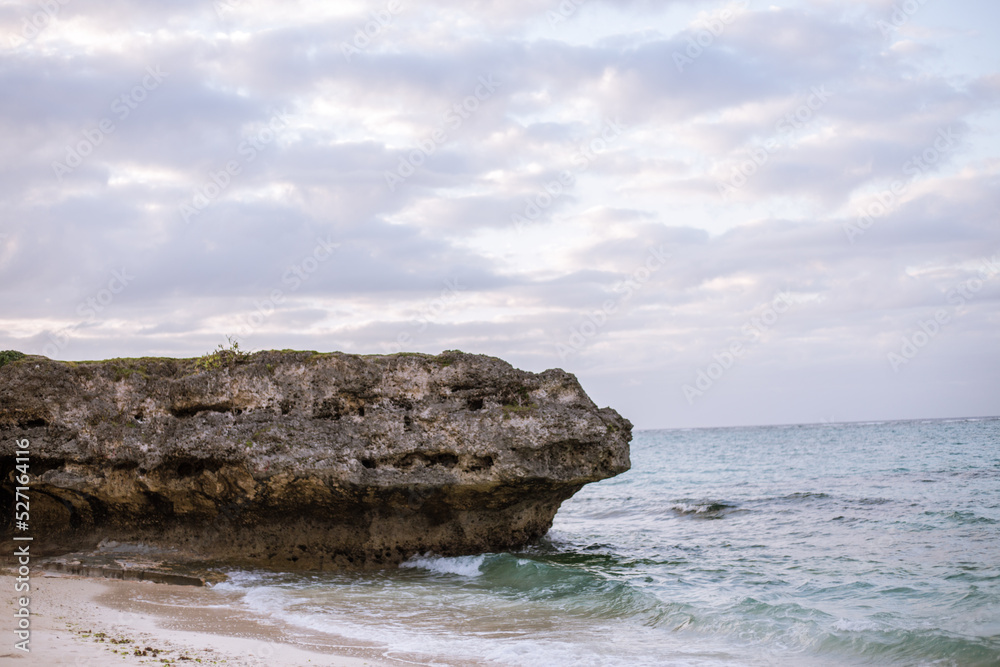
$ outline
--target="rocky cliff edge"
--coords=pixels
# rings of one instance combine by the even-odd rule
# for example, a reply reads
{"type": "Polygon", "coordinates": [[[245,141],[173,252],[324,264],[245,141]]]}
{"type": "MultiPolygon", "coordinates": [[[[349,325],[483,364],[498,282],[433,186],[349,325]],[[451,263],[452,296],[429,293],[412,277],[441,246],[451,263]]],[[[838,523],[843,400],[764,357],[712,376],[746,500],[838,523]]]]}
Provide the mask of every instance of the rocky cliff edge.
{"type": "Polygon", "coordinates": [[[5,508],[15,507],[17,440],[27,439],[31,472],[29,530],[18,532],[12,510],[0,519],[5,553],[12,553],[13,535],[32,535],[34,553],[90,548],[104,540],[149,544],[228,563],[289,569],[385,566],[424,552],[452,555],[515,549],[545,535],[560,504],[586,484],[628,471],[631,424],[610,408],[597,409],[573,375],[557,369],[536,374],[518,370],[500,359],[451,351],[440,354],[357,355],[273,350],[249,355],[222,351],[197,359],[148,358],[66,363],[28,355],[0,366],[0,494],[5,508]]]}

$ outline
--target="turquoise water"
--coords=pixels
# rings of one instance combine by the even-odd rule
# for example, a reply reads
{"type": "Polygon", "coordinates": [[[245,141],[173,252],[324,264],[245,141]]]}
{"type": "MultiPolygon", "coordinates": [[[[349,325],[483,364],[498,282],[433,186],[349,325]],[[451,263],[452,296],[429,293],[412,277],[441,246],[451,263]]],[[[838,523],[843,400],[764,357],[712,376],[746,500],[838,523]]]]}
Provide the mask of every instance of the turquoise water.
{"type": "Polygon", "coordinates": [[[547,539],[522,553],[453,558],[417,557],[398,570],[376,573],[293,575],[239,571],[217,589],[237,596],[248,610],[311,630],[374,642],[384,654],[427,664],[602,665],[1000,665],[1000,419],[984,419],[637,432],[632,445],[633,470],[617,478],[588,486],[563,506],[547,539]]]}

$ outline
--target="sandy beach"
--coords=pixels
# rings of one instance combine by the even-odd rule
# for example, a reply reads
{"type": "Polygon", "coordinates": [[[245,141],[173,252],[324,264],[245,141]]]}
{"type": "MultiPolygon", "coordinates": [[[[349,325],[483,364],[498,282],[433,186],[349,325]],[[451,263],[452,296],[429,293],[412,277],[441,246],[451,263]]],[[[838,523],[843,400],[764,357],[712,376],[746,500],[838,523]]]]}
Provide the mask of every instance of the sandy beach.
{"type": "Polygon", "coordinates": [[[414,664],[408,660],[385,659],[372,646],[332,645],[329,636],[288,629],[220,605],[219,595],[209,589],[142,582],[128,582],[77,577],[38,571],[32,573],[30,598],[31,620],[30,653],[14,648],[13,613],[19,593],[14,593],[14,577],[7,573],[0,576],[4,604],[0,663],[15,665],[102,667],[107,665],[198,664],[256,667],[273,666],[332,665],[350,667],[414,664]]]}

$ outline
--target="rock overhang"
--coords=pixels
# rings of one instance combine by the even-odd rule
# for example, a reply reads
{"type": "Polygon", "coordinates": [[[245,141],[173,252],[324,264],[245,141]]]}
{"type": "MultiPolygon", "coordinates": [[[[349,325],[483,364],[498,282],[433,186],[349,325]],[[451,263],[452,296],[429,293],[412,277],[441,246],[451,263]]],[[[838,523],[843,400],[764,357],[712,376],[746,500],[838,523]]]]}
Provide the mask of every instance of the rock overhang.
{"type": "Polygon", "coordinates": [[[572,375],[556,368],[536,374],[522,371],[497,358],[451,351],[440,354],[356,355],[285,350],[187,359],[141,358],[72,363],[28,356],[0,367],[0,493],[11,495],[15,438],[29,438],[35,500],[34,524],[44,548],[84,548],[106,539],[174,547],[209,558],[288,569],[390,565],[425,551],[454,555],[518,548],[546,533],[560,504],[584,485],[628,470],[631,424],[611,408],[597,409],[572,375]]]}

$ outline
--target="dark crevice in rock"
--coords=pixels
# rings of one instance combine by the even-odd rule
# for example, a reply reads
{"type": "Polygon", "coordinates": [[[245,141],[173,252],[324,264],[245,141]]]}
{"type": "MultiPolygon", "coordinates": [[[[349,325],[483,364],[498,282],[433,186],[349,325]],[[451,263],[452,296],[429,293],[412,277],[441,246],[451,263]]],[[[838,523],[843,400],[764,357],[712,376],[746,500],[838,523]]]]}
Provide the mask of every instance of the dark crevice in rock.
{"type": "Polygon", "coordinates": [[[401,456],[385,460],[382,465],[396,468],[397,469],[410,469],[419,466],[441,466],[445,468],[452,468],[456,466],[458,462],[458,456],[453,453],[412,452],[401,456]]]}
{"type": "Polygon", "coordinates": [[[100,499],[85,493],[84,498],[89,508],[89,519],[88,523],[92,525],[102,525],[108,522],[110,513],[106,505],[100,499]]]}
{"type": "Polygon", "coordinates": [[[387,467],[394,468],[398,470],[407,470],[422,466],[427,467],[440,467],[446,469],[451,469],[457,467],[466,472],[479,472],[487,470],[493,467],[495,459],[491,456],[459,455],[447,452],[410,452],[405,455],[377,460],[371,457],[365,457],[360,460],[363,466],[368,469],[375,469],[387,467]]]}
{"type": "Polygon", "coordinates": [[[6,533],[11,530],[14,519],[14,512],[7,511],[7,508],[15,508],[15,490],[16,482],[12,483],[8,481],[14,469],[14,458],[5,458],[0,460],[0,507],[5,509],[0,517],[0,525],[6,533]]]}
{"type": "Polygon", "coordinates": [[[151,508],[151,512],[146,518],[146,522],[154,522],[161,517],[173,515],[174,505],[169,499],[158,493],[147,491],[142,492],[151,508]]]}
{"type": "MultiPolygon", "coordinates": [[[[53,507],[62,507],[66,512],[68,517],[67,522],[67,527],[71,530],[77,530],[89,522],[84,519],[76,505],[62,493],[55,493],[47,488],[39,486],[32,487],[32,494],[37,494],[36,499],[36,508],[42,504],[37,501],[43,499],[48,499],[53,507]]],[[[35,512],[37,518],[38,512],[35,512]]]]}
{"type": "Polygon", "coordinates": [[[176,408],[171,407],[170,412],[174,417],[183,418],[190,417],[202,412],[209,412],[226,413],[241,414],[242,410],[235,408],[229,403],[217,403],[215,404],[198,404],[176,408]]]}
{"type": "Polygon", "coordinates": [[[452,468],[456,466],[459,460],[457,455],[449,453],[443,453],[441,454],[436,454],[426,455],[429,465],[440,465],[446,468],[452,468]]]}
{"type": "Polygon", "coordinates": [[[163,464],[157,468],[157,472],[172,477],[174,473],[179,478],[191,477],[199,475],[206,470],[213,472],[218,472],[226,463],[213,459],[207,459],[191,458],[189,459],[171,459],[163,462],[163,464]]]}
{"type": "Polygon", "coordinates": [[[326,398],[313,408],[312,415],[313,419],[321,419],[338,420],[350,411],[343,401],[337,398],[326,398]]]}
{"type": "Polygon", "coordinates": [[[487,455],[485,456],[472,456],[467,459],[463,466],[466,471],[473,472],[477,472],[490,469],[494,464],[494,460],[492,456],[487,455]]]}

